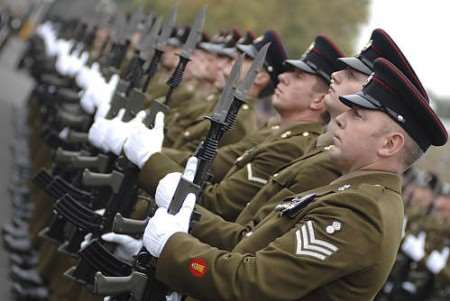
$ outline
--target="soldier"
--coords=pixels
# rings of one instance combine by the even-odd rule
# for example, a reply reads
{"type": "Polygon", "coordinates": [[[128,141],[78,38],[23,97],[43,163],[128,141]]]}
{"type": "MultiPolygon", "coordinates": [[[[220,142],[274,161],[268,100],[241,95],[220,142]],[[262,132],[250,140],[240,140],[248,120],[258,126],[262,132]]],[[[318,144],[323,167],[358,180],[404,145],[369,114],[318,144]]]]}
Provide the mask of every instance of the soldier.
{"type": "MultiPolygon", "coordinates": [[[[287,71],[279,75],[279,80],[273,100],[273,104],[279,113],[281,122],[278,126],[271,128],[273,132],[259,144],[249,149],[237,159],[224,178],[219,182],[213,185],[208,185],[202,197],[202,203],[215,212],[224,218],[233,221],[246,203],[266,182],[268,178],[277,168],[304,154],[310,145],[321,132],[323,122],[322,117],[325,109],[324,100],[332,73],[343,66],[337,59],[343,55],[330,40],[323,36],[318,36],[313,45],[300,60],[286,60],[286,67],[287,71]],[[315,66],[313,71],[311,66],[315,66]]],[[[151,184],[165,171],[157,165],[161,162],[152,160],[150,154],[150,158],[145,164],[144,172],[148,174],[148,180],[143,180],[145,187],[150,191],[154,190],[151,184]],[[152,164],[156,165],[156,170],[152,168],[152,164]]],[[[178,181],[179,174],[169,176],[164,180],[172,183],[178,181]]],[[[126,154],[130,151],[129,147],[134,140],[127,142],[125,149],[126,154]]],[[[152,141],[151,136],[141,136],[140,141],[146,137],[152,141]]],[[[131,161],[134,157],[130,156],[131,161]]]]}
{"type": "Polygon", "coordinates": [[[448,269],[449,241],[450,227],[448,198],[449,192],[449,187],[447,183],[437,192],[435,191],[436,197],[433,201],[433,206],[429,206],[428,213],[420,217],[420,223],[417,219],[415,223],[419,224],[413,233],[407,235],[401,247],[401,252],[397,261],[401,262],[402,256],[406,256],[409,260],[403,271],[402,277],[398,277],[390,297],[395,300],[435,300],[446,300],[449,294],[448,285],[449,278],[448,269]]]}
{"type": "Polygon", "coordinates": [[[384,282],[392,266],[401,238],[403,211],[400,188],[400,174],[432,145],[443,145],[447,140],[447,134],[442,124],[418,89],[392,64],[381,58],[376,61],[374,68],[375,72],[361,92],[339,98],[352,109],[338,116],[330,131],[333,138],[333,146],[330,150],[330,155],[345,174],[329,185],[289,198],[268,216],[254,229],[239,240],[232,240],[227,235],[226,222],[218,223],[208,231],[216,233],[216,241],[228,246],[218,249],[205,243],[186,233],[189,228],[190,216],[195,204],[195,195],[188,195],[179,214],[169,215],[166,208],[160,208],[149,222],[144,235],[144,245],[153,256],[159,257],[156,267],[156,277],[175,290],[199,299],[244,300],[256,299],[261,300],[365,300],[373,298],[384,282]]]}

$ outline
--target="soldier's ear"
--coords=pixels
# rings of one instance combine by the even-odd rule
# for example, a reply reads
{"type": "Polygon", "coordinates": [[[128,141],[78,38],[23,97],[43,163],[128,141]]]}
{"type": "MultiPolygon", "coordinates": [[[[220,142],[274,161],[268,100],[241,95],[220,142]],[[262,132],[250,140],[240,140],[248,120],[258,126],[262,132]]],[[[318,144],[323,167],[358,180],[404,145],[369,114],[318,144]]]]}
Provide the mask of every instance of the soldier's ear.
{"type": "Polygon", "coordinates": [[[260,71],[257,75],[254,82],[255,85],[263,87],[267,86],[270,80],[270,76],[267,72],[263,71],[260,71]]]}
{"type": "Polygon", "coordinates": [[[317,94],[316,97],[313,98],[309,106],[309,108],[313,111],[318,111],[323,112],[325,109],[325,103],[324,99],[326,95],[327,94],[320,93],[322,94],[317,94]]]}
{"type": "Polygon", "coordinates": [[[387,158],[395,156],[401,153],[402,149],[404,148],[405,142],[405,133],[399,130],[392,130],[394,131],[390,131],[384,135],[383,136],[382,140],[383,138],[382,144],[378,151],[378,155],[381,157],[387,158]]]}

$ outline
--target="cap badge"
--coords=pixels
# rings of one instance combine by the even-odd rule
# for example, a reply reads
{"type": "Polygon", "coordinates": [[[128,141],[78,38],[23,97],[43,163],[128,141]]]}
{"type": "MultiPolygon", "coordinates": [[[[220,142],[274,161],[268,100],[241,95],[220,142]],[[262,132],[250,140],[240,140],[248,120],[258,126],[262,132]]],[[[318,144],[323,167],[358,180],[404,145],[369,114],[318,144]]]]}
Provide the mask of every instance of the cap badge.
{"type": "Polygon", "coordinates": [[[363,83],[363,87],[367,86],[372,80],[375,74],[373,71],[366,80],[364,84],[363,83]]]}
{"type": "Polygon", "coordinates": [[[315,46],[315,42],[312,42],[303,54],[302,57],[305,57],[315,46]]]}
{"type": "Polygon", "coordinates": [[[264,36],[260,36],[254,40],[254,44],[260,43],[262,40],[263,42],[264,36]]]}

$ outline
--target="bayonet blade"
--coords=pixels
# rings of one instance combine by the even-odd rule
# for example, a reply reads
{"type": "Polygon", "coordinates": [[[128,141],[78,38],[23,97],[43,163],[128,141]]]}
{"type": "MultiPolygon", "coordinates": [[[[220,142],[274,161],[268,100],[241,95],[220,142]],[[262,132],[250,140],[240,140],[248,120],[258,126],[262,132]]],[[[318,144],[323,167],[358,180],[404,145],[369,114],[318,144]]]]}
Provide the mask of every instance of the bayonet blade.
{"type": "Polygon", "coordinates": [[[175,27],[177,14],[177,10],[176,5],[172,10],[169,17],[165,23],[161,33],[158,39],[158,43],[156,48],[160,51],[164,52],[164,48],[168,40],[169,39],[173,29],[175,27]]]}
{"type": "Polygon", "coordinates": [[[238,87],[235,92],[235,97],[242,101],[246,99],[248,91],[252,85],[257,75],[261,70],[264,64],[266,56],[270,43],[268,43],[262,47],[257,54],[254,59],[251,67],[247,73],[244,79],[238,87]]]}
{"type": "Polygon", "coordinates": [[[220,98],[214,109],[212,118],[217,121],[221,122],[225,122],[226,117],[233,100],[233,95],[234,89],[239,81],[240,77],[242,64],[244,56],[242,54],[236,61],[233,66],[229,76],[226,81],[225,85],[220,98]]]}
{"type": "Polygon", "coordinates": [[[126,19],[125,15],[121,12],[119,12],[116,17],[114,23],[113,30],[112,28],[111,38],[113,42],[114,43],[118,44],[122,44],[124,41],[124,37],[125,35],[124,30],[126,26],[126,19]]]}
{"type": "Polygon", "coordinates": [[[147,34],[140,45],[141,54],[141,58],[145,60],[149,60],[153,55],[155,46],[159,31],[161,30],[162,22],[162,18],[158,17],[151,29],[149,34],[147,34]]]}
{"type": "Polygon", "coordinates": [[[207,7],[206,5],[202,7],[202,8],[197,15],[185,44],[183,45],[182,50],[180,56],[189,59],[191,55],[192,51],[196,45],[200,40],[206,16],[207,7]]]}
{"type": "Polygon", "coordinates": [[[130,38],[132,34],[136,32],[138,27],[139,23],[143,20],[144,16],[143,12],[139,9],[136,9],[132,14],[129,19],[129,21],[127,25],[125,33],[128,39],[129,38],[130,38]]]}

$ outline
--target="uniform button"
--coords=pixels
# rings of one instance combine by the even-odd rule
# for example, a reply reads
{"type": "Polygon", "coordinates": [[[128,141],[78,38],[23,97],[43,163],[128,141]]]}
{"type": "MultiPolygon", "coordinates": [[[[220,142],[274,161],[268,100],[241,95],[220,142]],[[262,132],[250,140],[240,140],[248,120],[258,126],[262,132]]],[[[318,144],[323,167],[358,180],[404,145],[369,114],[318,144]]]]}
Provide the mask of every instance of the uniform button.
{"type": "Polygon", "coordinates": [[[301,135],[305,137],[309,136],[309,132],[305,132],[301,135]]]}
{"type": "Polygon", "coordinates": [[[206,99],[207,101],[211,101],[214,100],[214,94],[210,94],[206,99]]]}
{"type": "Polygon", "coordinates": [[[330,226],[327,226],[326,228],[326,232],[329,234],[333,234],[335,231],[334,227],[330,226]]]}
{"type": "Polygon", "coordinates": [[[324,146],[324,150],[328,151],[329,150],[334,146],[330,145],[325,147],[324,146]]]}
{"type": "Polygon", "coordinates": [[[188,137],[192,134],[188,131],[186,131],[183,133],[184,137],[188,137]]]}
{"type": "Polygon", "coordinates": [[[273,130],[277,130],[281,127],[279,125],[275,125],[270,128],[273,130]]]}
{"type": "Polygon", "coordinates": [[[245,103],[242,107],[243,110],[248,110],[249,108],[250,107],[246,104],[245,103]]]}
{"type": "Polygon", "coordinates": [[[286,131],[288,132],[284,132],[281,136],[281,138],[286,138],[290,136],[292,132],[290,131],[286,131]]]}
{"type": "Polygon", "coordinates": [[[194,86],[192,85],[187,85],[187,91],[191,92],[194,91],[194,86]]]}
{"type": "Polygon", "coordinates": [[[275,177],[276,177],[280,174],[276,173],[272,176],[275,177]]]}

